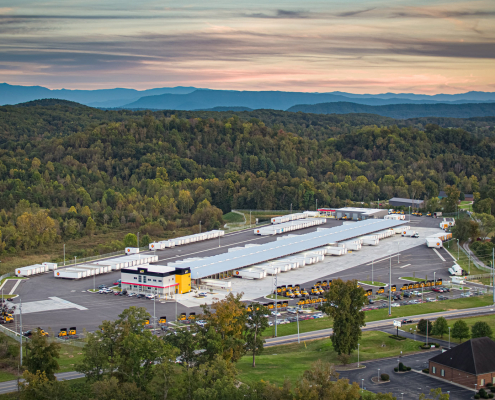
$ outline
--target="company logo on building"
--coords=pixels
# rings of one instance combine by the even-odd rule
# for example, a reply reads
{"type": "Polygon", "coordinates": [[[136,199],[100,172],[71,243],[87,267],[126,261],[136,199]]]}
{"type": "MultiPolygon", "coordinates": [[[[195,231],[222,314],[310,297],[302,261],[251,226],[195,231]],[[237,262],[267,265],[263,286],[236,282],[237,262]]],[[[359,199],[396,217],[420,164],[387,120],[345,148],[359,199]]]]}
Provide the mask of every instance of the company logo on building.
{"type": "Polygon", "coordinates": [[[138,271],[140,272],[138,273],[143,273],[146,271],[142,269],[138,271]]]}
{"type": "Polygon", "coordinates": [[[60,274],[61,273],[57,272],[57,276],[60,276],[60,274]]]}
{"type": "Polygon", "coordinates": [[[239,275],[239,271],[236,271],[236,275],[239,275]]]}

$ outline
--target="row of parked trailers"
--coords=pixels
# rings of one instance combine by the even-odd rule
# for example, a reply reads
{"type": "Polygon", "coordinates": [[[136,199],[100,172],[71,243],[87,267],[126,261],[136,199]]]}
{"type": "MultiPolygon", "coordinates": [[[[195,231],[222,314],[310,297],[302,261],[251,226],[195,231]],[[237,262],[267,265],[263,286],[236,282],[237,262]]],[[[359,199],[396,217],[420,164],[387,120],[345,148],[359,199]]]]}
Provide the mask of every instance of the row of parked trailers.
{"type": "MultiPolygon", "coordinates": [[[[323,261],[326,255],[341,256],[346,254],[350,251],[360,251],[363,245],[375,246],[379,244],[379,240],[393,236],[402,233],[402,226],[397,229],[389,229],[377,232],[377,233],[337,243],[332,243],[323,247],[277,259],[235,271],[234,276],[246,279],[262,279],[269,275],[275,275],[281,272],[285,272],[319,262],[323,261]]],[[[287,239],[296,235],[288,235],[283,237],[278,238],[277,241],[287,239]]],[[[232,252],[242,249],[242,247],[228,249],[232,252]]],[[[245,247],[253,247],[259,245],[254,244],[250,244],[245,247]]],[[[317,228],[321,231],[328,228],[317,228]]]]}
{"type": "Polygon", "coordinates": [[[432,235],[425,238],[425,244],[430,248],[442,248],[443,246],[443,242],[452,239],[452,233],[441,233],[433,235],[432,235]]]}
{"type": "Polygon", "coordinates": [[[163,241],[154,242],[149,244],[149,250],[163,250],[167,248],[171,248],[192,243],[198,242],[206,240],[218,238],[224,236],[225,232],[221,230],[213,230],[205,232],[182,237],[180,237],[163,241]]]}
{"type": "Polygon", "coordinates": [[[75,265],[64,268],[60,268],[54,271],[54,277],[58,278],[73,279],[80,279],[102,274],[108,273],[132,266],[145,265],[158,261],[158,256],[150,255],[131,255],[105,260],[100,260],[93,263],[75,265]]]}
{"type": "Polygon", "coordinates": [[[306,212],[299,213],[295,213],[282,216],[278,217],[274,217],[271,219],[271,223],[274,224],[279,224],[297,220],[304,219],[311,217],[316,217],[320,214],[318,212],[304,211],[306,212]]]}
{"type": "Polygon", "coordinates": [[[57,263],[49,263],[45,262],[47,263],[37,264],[20,268],[17,268],[15,272],[16,276],[21,277],[26,277],[43,273],[48,272],[51,270],[56,270],[57,268],[57,263]]]}
{"type": "Polygon", "coordinates": [[[326,223],[326,219],[322,218],[314,218],[310,219],[303,219],[292,221],[282,223],[254,229],[254,234],[263,236],[274,235],[285,233],[297,230],[321,225],[326,223]]]}

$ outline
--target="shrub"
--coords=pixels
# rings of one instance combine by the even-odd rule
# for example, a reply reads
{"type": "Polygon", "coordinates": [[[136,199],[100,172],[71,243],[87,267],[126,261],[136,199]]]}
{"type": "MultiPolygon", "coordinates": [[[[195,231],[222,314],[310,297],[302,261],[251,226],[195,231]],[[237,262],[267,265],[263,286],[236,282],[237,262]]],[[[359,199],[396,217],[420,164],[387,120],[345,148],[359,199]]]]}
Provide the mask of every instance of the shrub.
{"type": "Polygon", "coordinates": [[[394,369],[395,372],[398,372],[399,370],[398,366],[397,368],[396,366],[394,369]]]}
{"type": "Polygon", "coordinates": [[[475,394],[474,397],[474,399],[480,399],[480,395],[479,394],[475,394]]]}
{"type": "Polygon", "coordinates": [[[422,370],[422,372],[427,373],[429,373],[429,368],[426,368],[422,370]]]}
{"type": "Polygon", "coordinates": [[[495,393],[495,387],[493,386],[491,387],[490,388],[491,392],[494,393],[495,393]]]}
{"type": "Polygon", "coordinates": [[[401,361],[399,364],[399,371],[404,371],[404,365],[401,361]]]}
{"type": "Polygon", "coordinates": [[[478,392],[479,395],[480,393],[480,396],[484,398],[484,397],[487,393],[485,389],[481,388],[478,392]]]}
{"type": "Polygon", "coordinates": [[[406,367],[406,371],[411,371],[411,367],[406,367]]]}
{"type": "Polygon", "coordinates": [[[388,374],[381,374],[380,377],[381,380],[384,381],[389,381],[390,379],[388,374]]]}
{"type": "Polygon", "coordinates": [[[486,384],[486,387],[492,387],[493,385],[494,384],[490,382],[486,384]]]}
{"type": "Polygon", "coordinates": [[[491,398],[489,399],[494,398],[494,394],[493,393],[489,393],[488,396],[488,398],[491,398]]]}

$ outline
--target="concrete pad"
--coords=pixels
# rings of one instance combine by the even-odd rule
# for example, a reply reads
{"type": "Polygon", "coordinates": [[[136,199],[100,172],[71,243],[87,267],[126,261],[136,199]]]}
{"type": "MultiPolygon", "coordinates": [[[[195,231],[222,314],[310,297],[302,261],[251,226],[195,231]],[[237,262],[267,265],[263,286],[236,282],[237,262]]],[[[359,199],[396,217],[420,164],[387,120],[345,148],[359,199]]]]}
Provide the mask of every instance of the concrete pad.
{"type": "MultiPolygon", "coordinates": [[[[69,309],[74,308],[80,310],[87,310],[87,308],[57,297],[49,297],[49,300],[36,301],[24,303],[22,305],[22,314],[37,313],[47,311],[60,310],[65,309],[69,309]]],[[[19,309],[15,309],[15,314],[19,314],[19,309]]]]}
{"type": "MultiPolygon", "coordinates": [[[[441,232],[439,228],[433,228],[415,227],[414,230],[418,232],[420,236],[419,238],[402,237],[399,235],[395,235],[389,238],[381,239],[377,246],[363,246],[361,250],[349,252],[348,254],[341,256],[325,256],[325,261],[279,274],[277,280],[277,285],[295,284],[297,283],[301,284],[352,268],[365,263],[370,263],[374,260],[378,260],[405,250],[418,246],[422,246],[426,247],[424,238],[430,235],[441,232]]],[[[238,279],[234,278],[230,279],[232,292],[237,293],[244,292],[243,300],[253,300],[272,293],[275,287],[275,280],[272,276],[259,280],[238,279]]],[[[363,278],[356,275],[355,279],[363,278]]]]}

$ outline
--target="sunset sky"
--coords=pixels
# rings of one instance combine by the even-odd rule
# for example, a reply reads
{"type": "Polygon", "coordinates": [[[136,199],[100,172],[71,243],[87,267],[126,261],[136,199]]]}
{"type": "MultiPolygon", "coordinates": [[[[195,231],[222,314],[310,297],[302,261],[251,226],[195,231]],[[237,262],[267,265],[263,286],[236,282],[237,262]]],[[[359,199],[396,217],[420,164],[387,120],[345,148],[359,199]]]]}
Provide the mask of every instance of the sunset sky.
{"type": "Polygon", "coordinates": [[[156,87],[185,86],[219,89],[305,91],[312,92],[346,91],[356,93],[409,92],[430,94],[439,93],[459,93],[472,90],[495,91],[495,1],[422,1],[365,1],[361,0],[339,1],[169,1],[91,0],[81,1],[5,0],[0,3],[0,82],[21,85],[39,85],[51,88],[88,89],[120,87],[143,89],[156,87]]]}

